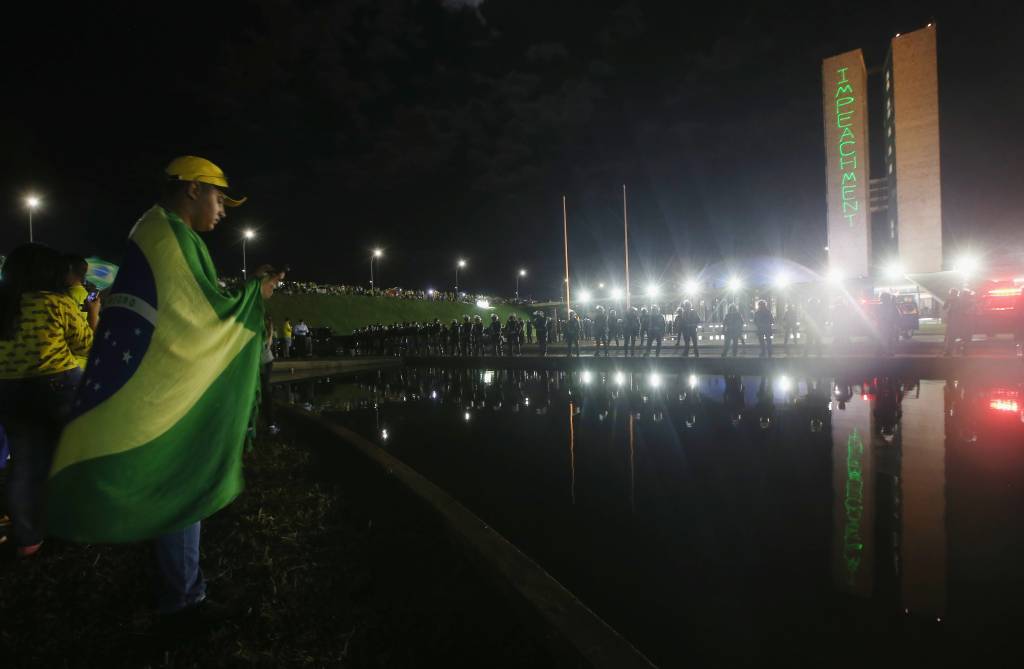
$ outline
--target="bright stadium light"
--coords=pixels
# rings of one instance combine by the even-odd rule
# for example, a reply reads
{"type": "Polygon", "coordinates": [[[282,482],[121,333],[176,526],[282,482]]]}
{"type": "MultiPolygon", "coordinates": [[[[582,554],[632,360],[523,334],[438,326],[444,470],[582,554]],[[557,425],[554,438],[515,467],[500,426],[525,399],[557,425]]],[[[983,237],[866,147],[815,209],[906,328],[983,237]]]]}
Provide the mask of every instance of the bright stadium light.
{"type": "Polygon", "coordinates": [[[616,372],[614,379],[616,384],[620,386],[625,383],[625,374],[622,372],[616,372]]]}
{"type": "Polygon", "coordinates": [[[604,289],[605,285],[603,282],[599,282],[598,287],[600,289],[604,289]]]}
{"type": "Polygon", "coordinates": [[[886,266],[884,270],[885,279],[892,281],[901,279],[905,275],[904,269],[898,261],[893,261],[886,266]]]}
{"type": "Polygon", "coordinates": [[[790,284],[790,277],[784,272],[779,272],[774,279],[774,284],[776,288],[781,290],[787,288],[790,284]]]}
{"type": "Polygon", "coordinates": [[[793,387],[792,380],[787,375],[782,375],[779,379],[778,383],[778,387],[781,392],[785,393],[790,391],[793,387]]]}
{"type": "Polygon", "coordinates": [[[617,300],[622,298],[623,294],[622,290],[618,288],[612,288],[609,294],[612,299],[617,300]]]}
{"type": "Polygon", "coordinates": [[[700,286],[698,282],[694,279],[689,279],[685,281],[683,288],[686,294],[690,296],[693,296],[698,294],[700,290],[700,286]]]}
{"type": "Polygon", "coordinates": [[[841,269],[837,267],[830,267],[827,273],[827,277],[830,282],[835,283],[840,283],[843,281],[844,277],[843,273],[841,269]]]}
{"type": "Polygon", "coordinates": [[[590,302],[592,298],[590,291],[586,290],[581,290],[579,293],[579,299],[582,304],[586,304],[590,302]]]}
{"type": "Polygon", "coordinates": [[[980,267],[980,263],[976,257],[972,255],[963,255],[958,258],[954,264],[954,271],[955,271],[966,276],[970,276],[976,273],[980,267]]]}
{"type": "Polygon", "coordinates": [[[698,377],[692,373],[688,378],[688,384],[691,389],[696,388],[698,384],[698,377]]]}
{"type": "Polygon", "coordinates": [[[583,371],[581,374],[581,379],[583,384],[589,384],[592,380],[592,375],[590,371],[583,371]]]}
{"type": "Polygon", "coordinates": [[[653,283],[647,285],[647,296],[653,298],[657,297],[660,291],[659,286],[653,283]]]}
{"type": "Polygon", "coordinates": [[[433,296],[435,292],[434,289],[431,288],[427,290],[427,292],[428,296],[432,297],[433,296]]]}
{"type": "Polygon", "coordinates": [[[736,276],[732,276],[728,281],[727,285],[730,292],[738,292],[742,289],[743,285],[742,280],[736,276]]]}
{"type": "Polygon", "coordinates": [[[652,388],[658,388],[661,384],[661,376],[657,373],[651,373],[649,377],[649,383],[652,388]]]}

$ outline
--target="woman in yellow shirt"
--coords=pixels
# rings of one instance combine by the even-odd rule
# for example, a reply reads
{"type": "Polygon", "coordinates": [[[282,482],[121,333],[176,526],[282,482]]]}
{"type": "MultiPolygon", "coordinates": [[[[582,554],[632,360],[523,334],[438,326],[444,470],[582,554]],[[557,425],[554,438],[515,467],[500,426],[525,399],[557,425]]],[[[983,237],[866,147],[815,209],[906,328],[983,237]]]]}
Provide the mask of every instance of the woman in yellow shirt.
{"type": "Polygon", "coordinates": [[[43,540],[42,505],[46,480],[61,431],[71,412],[74,392],[82,373],[76,357],[88,353],[100,307],[98,299],[89,304],[86,319],[81,318],[80,308],[65,292],[66,263],[60,254],[44,246],[30,244],[16,248],[7,259],[0,287],[0,418],[9,438],[12,464],[7,483],[9,513],[12,519],[14,545],[19,556],[25,557],[36,554],[43,540]]]}

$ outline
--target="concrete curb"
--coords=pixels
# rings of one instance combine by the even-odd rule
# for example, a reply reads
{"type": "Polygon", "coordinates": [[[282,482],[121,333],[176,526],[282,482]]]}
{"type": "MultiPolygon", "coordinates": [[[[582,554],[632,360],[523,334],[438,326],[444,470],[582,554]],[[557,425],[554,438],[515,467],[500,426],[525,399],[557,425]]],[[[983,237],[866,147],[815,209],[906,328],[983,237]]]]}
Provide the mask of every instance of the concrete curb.
{"type": "Polygon", "coordinates": [[[655,665],[541,567],[500,534],[430,481],[375,444],[348,429],[283,403],[278,403],[279,410],[295,421],[331,434],[349,445],[432,509],[456,538],[471,550],[478,561],[522,598],[538,615],[547,628],[591,666],[601,669],[651,668],[655,665]]]}

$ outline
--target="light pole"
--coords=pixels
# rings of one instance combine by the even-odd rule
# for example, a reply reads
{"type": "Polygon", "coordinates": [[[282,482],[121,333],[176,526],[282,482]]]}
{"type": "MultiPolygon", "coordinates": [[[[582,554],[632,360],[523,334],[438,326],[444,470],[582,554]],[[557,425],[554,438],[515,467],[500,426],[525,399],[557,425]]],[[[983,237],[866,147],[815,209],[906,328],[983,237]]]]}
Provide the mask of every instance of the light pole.
{"type": "Polygon", "coordinates": [[[38,196],[30,194],[25,199],[25,203],[29,213],[28,216],[30,240],[30,243],[34,243],[33,224],[33,215],[36,208],[38,208],[41,202],[38,196]]]}
{"type": "Polygon", "coordinates": [[[515,296],[518,301],[519,298],[519,280],[521,277],[525,277],[527,273],[525,269],[520,269],[516,275],[516,281],[515,296]]]}
{"type": "Polygon", "coordinates": [[[371,256],[370,261],[370,289],[372,294],[374,287],[374,261],[379,258],[381,258],[383,254],[382,249],[378,248],[375,248],[371,256]]]}
{"type": "Polygon", "coordinates": [[[458,259],[455,272],[455,286],[456,300],[458,300],[459,294],[458,277],[460,268],[464,268],[466,265],[466,261],[463,259],[458,259]]]}
{"type": "Polygon", "coordinates": [[[243,280],[247,278],[247,271],[246,248],[247,241],[254,238],[256,233],[251,229],[245,229],[243,232],[242,248],[243,254],[243,280]]]}

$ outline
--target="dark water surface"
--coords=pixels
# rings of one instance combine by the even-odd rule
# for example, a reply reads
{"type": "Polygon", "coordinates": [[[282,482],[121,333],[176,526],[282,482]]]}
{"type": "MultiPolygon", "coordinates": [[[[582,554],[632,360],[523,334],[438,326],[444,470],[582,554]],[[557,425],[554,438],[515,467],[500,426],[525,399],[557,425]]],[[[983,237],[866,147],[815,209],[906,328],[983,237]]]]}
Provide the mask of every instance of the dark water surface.
{"type": "Polygon", "coordinates": [[[276,392],[372,439],[448,492],[517,545],[660,666],[782,663],[840,665],[941,663],[997,656],[1022,633],[1020,606],[1024,592],[1024,389],[1020,385],[885,377],[837,379],[547,372],[401,369],[336,382],[327,378],[281,386],[276,392]]]}

